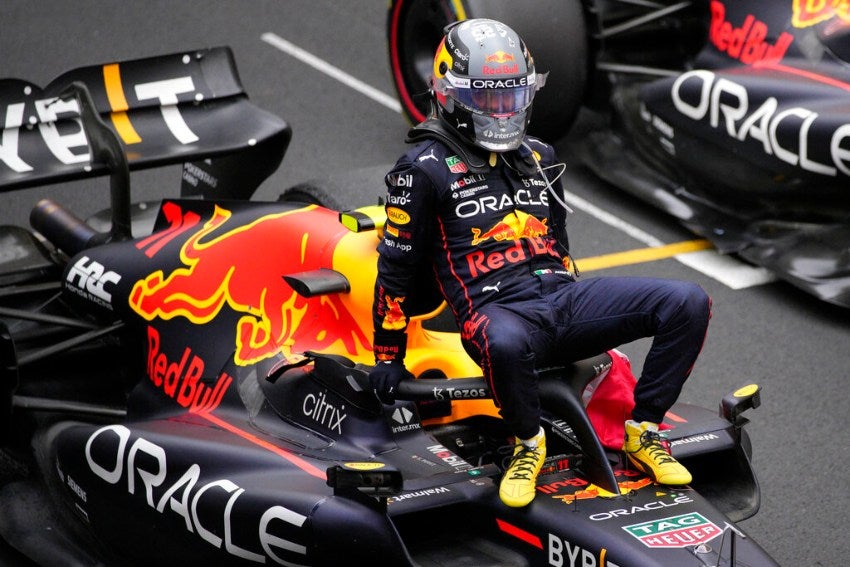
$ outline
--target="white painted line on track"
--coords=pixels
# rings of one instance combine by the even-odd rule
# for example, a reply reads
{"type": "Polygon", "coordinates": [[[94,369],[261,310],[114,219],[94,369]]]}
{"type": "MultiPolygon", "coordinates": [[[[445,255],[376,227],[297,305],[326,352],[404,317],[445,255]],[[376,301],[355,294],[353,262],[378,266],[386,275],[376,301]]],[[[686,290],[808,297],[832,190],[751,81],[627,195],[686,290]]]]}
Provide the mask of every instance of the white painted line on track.
{"type": "MultiPolygon", "coordinates": [[[[715,250],[703,250],[673,256],[677,261],[724,284],[733,289],[742,289],[775,281],[775,276],[765,269],[751,266],[729,256],[721,255],[715,250]]],[[[403,112],[400,103],[393,97],[384,93],[273,33],[268,32],[261,35],[261,40],[338,81],[397,113],[403,112]]],[[[568,201],[574,206],[604,223],[649,246],[661,246],[665,244],[654,236],[634,226],[576,195],[565,191],[568,201]]]]}
{"type": "MultiPolygon", "coordinates": [[[[750,266],[730,256],[720,254],[715,250],[702,250],[677,255],[673,257],[681,263],[716,280],[732,289],[742,289],[775,281],[776,277],[764,268],[750,266]]],[[[573,193],[565,191],[566,200],[573,206],[585,212],[600,221],[651,247],[661,246],[665,244],[654,236],[632,225],[573,193]]]]}
{"type": "Polygon", "coordinates": [[[348,74],[336,67],[271,32],[261,34],[261,39],[272,46],[327,75],[397,113],[402,113],[401,104],[394,98],[348,74]]]}

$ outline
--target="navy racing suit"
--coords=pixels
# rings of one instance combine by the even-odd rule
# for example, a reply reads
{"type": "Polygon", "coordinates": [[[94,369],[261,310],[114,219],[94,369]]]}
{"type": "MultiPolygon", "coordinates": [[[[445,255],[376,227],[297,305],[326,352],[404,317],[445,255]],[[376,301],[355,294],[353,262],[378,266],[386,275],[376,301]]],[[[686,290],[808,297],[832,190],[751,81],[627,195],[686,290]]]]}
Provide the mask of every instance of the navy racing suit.
{"type": "Polygon", "coordinates": [[[701,348],[709,320],[710,300],[699,286],[690,283],[650,278],[607,277],[576,281],[567,248],[566,210],[551,193],[564,200],[559,174],[562,169],[551,146],[527,135],[520,149],[482,157],[427,131],[422,140],[401,157],[385,179],[388,190],[384,236],[380,244],[373,316],[375,328],[374,346],[376,361],[403,361],[406,345],[405,329],[410,316],[417,314],[414,297],[430,284],[435,284],[455,315],[466,352],[480,365],[502,416],[517,437],[530,438],[539,431],[540,409],[535,368],[580,360],[643,337],[655,336],[635,393],[634,420],[659,422],[678,396],[701,348]]]}

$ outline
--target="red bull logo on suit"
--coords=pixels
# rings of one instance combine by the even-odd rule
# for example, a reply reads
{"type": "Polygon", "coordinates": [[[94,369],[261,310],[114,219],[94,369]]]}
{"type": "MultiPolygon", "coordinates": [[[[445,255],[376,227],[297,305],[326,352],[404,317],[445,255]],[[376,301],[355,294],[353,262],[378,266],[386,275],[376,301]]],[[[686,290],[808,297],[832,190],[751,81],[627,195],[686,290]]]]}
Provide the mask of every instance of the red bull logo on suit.
{"type": "Polygon", "coordinates": [[[491,238],[497,241],[508,240],[516,240],[520,238],[525,238],[541,236],[546,234],[548,230],[546,225],[547,219],[540,220],[533,216],[519,210],[517,210],[504,216],[502,220],[492,227],[483,231],[479,228],[472,228],[472,245],[477,246],[482,242],[491,238]]]}
{"type": "Polygon", "coordinates": [[[482,250],[476,250],[466,255],[466,259],[470,275],[474,277],[499,269],[506,264],[522,262],[527,258],[527,254],[537,255],[546,254],[558,257],[557,252],[553,249],[554,241],[548,241],[543,238],[548,232],[546,223],[548,219],[541,220],[520,210],[516,210],[506,215],[497,223],[487,230],[472,228],[472,246],[478,246],[491,239],[496,242],[509,241],[516,243],[506,249],[493,250],[488,253],[482,250]]]}

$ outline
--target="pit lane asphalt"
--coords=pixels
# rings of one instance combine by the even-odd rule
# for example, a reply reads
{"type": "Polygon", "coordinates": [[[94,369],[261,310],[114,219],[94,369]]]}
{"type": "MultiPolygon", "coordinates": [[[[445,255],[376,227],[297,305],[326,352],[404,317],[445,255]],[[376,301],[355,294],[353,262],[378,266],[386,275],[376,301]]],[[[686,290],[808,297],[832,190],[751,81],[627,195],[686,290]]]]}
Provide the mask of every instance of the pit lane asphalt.
{"type": "MultiPolygon", "coordinates": [[[[43,0],[38,2],[6,0],[0,4],[0,76],[24,79],[43,86],[70,68],[220,45],[232,46],[245,89],[255,104],[284,118],[293,127],[294,136],[281,168],[257,192],[256,199],[274,199],[285,188],[307,180],[325,180],[341,190],[336,196],[345,206],[373,204],[384,192],[381,175],[402,150],[407,125],[401,115],[263,41],[260,36],[269,31],[386,94],[393,94],[385,46],[385,0],[239,2],[163,1],[128,2],[43,0]],[[352,181],[345,183],[325,179],[342,172],[352,181]]],[[[754,463],[762,488],[762,511],[740,525],[783,565],[837,565],[850,556],[850,540],[845,535],[850,505],[850,433],[841,418],[847,414],[849,398],[845,382],[850,364],[850,311],[822,303],[780,282],[734,290],[669,258],[661,261],[609,269],[584,276],[630,274],[690,279],[702,284],[715,301],[710,331],[700,359],[682,395],[682,401],[715,408],[724,394],[752,381],[762,385],[762,407],[751,413],[748,429],[754,445],[754,463]]],[[[571,165],[566,174],[568,190],[668,243],[695,238],[672,220],[594,179],[588,172],[571,165]]],[[[78,183],[0,195],[0,223],[25,224],[30,209],[41,196],[50,196],[84,217],[100,208],[107,198],[106,181],[78,183]]],[[[578,258],[643,247],[641,243],[579,211],[570,218],[571,243],[578,258]]],[[[133,200],[177,196],[179,169],[133,174],[133,200]]],[[[647,340],[623,346],[638,373],[648,345],[647,340]]],[[[563,159],[569,160],[563,141],[558,144],[563,159]]]]}

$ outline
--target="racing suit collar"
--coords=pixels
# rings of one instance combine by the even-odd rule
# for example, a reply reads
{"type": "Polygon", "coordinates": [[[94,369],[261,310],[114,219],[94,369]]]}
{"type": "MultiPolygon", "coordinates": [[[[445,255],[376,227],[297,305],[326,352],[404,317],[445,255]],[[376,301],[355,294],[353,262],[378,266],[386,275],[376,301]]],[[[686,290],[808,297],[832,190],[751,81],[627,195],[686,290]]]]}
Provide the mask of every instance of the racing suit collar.
{"type": "MultiPolygon", "coordinates": [[[[469,145],[462,140],[448,128],[443,123],[438,116],[432,116],[408,130],[405,142],[414,144],[427,139],[440,141],[450,148],[462,158],[471,172],[476,173],[483,173],[489,170],[488,158],[491,153],[469,145]]],[[[498,154],[508,166],[526,177],[537,173],[533,157],[527,143],[525,143],[515,150],[498,154]]]]}
{"type": "Polygon", "coordinates": [[[465,143],[449,129],[445,127],[439,118],[433,115],[424,121],[411,128],[408,132],[405,142],[416,143],[426,139],[434,139],[440,141],[461,156],[470,171],[474,173],[482,173],[489,170],[488,160],[489,152],[480,150],[465,143]]]}
{"type": "Polygon", "coordinates": [[[499,154],[508,166],[515,170],[523,176],[531,176],[537,173],[536,165],[530,148],[527,143],[523,143],[520,147],[513,151],[499,154]]]}
{"type": "MultiPolygon", "coordinates": [[[[440,141],[461,157],[471,172],[476,173],[483,173],[491,169],[488,160],[490,153],[470,145],[461,140],[458,136],[443,124],[439,117],[433,115],[409,130],[405,141],[409,143],[417,143],[426,139],[434,139],[440,141]]],[[[534,162],[527,144],[523,144],[516,150],[498,153],[508,166],[527,176],[536,173],[534,162]]]]}

